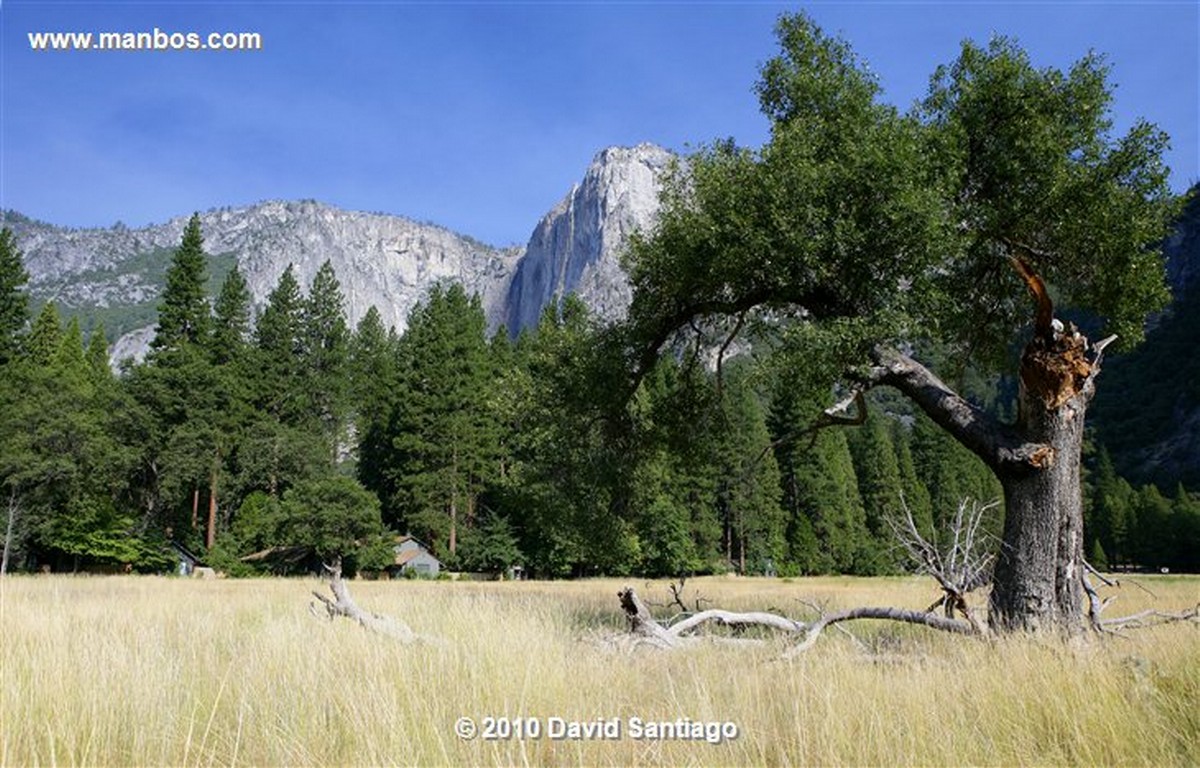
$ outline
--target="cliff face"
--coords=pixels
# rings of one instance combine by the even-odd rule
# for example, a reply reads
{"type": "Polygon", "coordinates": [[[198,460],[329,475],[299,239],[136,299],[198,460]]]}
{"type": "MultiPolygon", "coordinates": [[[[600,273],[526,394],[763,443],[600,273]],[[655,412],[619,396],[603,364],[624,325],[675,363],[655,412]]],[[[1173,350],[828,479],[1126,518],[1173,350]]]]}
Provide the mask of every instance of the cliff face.
{"type": "Polygon", "coordinates": [[[659,207],[660,182],[673,156],[658,146],[643,144],[633,148],[611,148],[597,155],[582,180],[537,224],[509,287],[505,322],[513,335],[536,324],[544,307],[574,292],[600,317],[609,321],[623,316],[631,299],[630,286],[620,265],[620,253],[632,232],[653,226],[659,207]]]}
{"type": "MultiPolygon", "coordinates": [[[[446,229],[396,216],[346,211],[312,201],[270,201],[245,207],[211,210],[200,215],[215,291],[223,275],[237,262],[246,279],[258,310],[288,264],[294,264],[301,286],[307,286],[322,263],[329,259],[342,286],[350,323],[356,323],[373,304],[385,323],[403,332],[410,311],[438,281],[455,281],[481,296],[491,330],[506,323],[512,332],[534,325],[546,305],[573,291],[604,319],[618,318],[628,305],[631,290],[619,263],[619,252],[632,231],[652,224],[658,207],[659,181],[672,156],[661,148],[645,144],[632,148],[611,148],[598,153],[581,182],[537,225],[527,248],[498,249],[446,229]]],[[[113,349],[114,360],[144,354],[153,335],[156,308],[173,250],[178,247],[187,216],[143,228],[65,229],[8,212],[3,223],[13,228],[31,278],[30,291],[36,301],[55,301],[63,311],[104,322],[109,333],[120,336],[113,349]]]]}

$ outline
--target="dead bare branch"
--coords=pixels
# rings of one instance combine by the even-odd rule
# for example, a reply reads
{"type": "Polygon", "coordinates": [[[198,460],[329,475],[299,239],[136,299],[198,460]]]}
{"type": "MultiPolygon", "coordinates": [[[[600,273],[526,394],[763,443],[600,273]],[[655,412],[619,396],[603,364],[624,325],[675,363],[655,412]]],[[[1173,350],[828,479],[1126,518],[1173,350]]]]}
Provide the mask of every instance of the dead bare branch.
{"type": "Polygon", "coordinates": [[[791,658],[809,649],[814,645],[825,628],[842,622],[861,619],[884,620],[921,625],[940,630],[958,634],[971,635],[981,634],[974,623],[940,616],[931,613],[887,607],[859,607],[824,616],[808,626],[805,639],[786,653],[784,658],[791,658]]]}
{"type": "Polygon", "coordinates": [[[940,548],[920,531],[904,499],[901,494],[902,517],[887,521],[897,542],[921,572],[929,575],[937,581],[944,594],[927,609],[928,614],[942,606],[947,618],[954,618],[956,612],[961,613],[979,634],[986,634],[986,624],[972,613],[966,601],[966,595],[990,583],[994,558],[991,544],[982,530],[983,518],[998,506],[998,501],[982,504],[964,499],[960,501],[949,531],[950,541],[947,546],[940,548]]]}
{"type": "MultiPolygon", "coordinates": [[[[342,577],[340,557],[332,563],[323,565],[329,578],[329,587],[335,599],[331,599],[327,596],[316,591],[311,593],[321,603],[329,620],[341,616],[356,622],[367,630],[392,637],[404,643],[412,643],[424,639],[415,634],[407,625],[396,619],[364,611],[354,602],[342,577]]],[[[320,616],[320,609],[316,603],[310,603],[310,612],[315,616],[320,616]]]]}
{"type": "Polygon", "coordinates": [[[1200,624],[1200,604],[1189,610],[1176,613],[1165,612],[1156,610],[1148,610],[1125,617],[1103,621],[1102,625],[1106,630],[1123,629],[1137,629],[1179,622],[1194,622],[1200,624]]]}
{"type": "Polygon", "coordinates": [[[803,635],[801,642],[789,650],[785,656],[789,657],[806,650],[815,643],[824,629],[847,621],[864,619],[887,620],[921,625],[938,630],[967,635],[980,635],[984,632],[976,622],[943,617],[930,613],[890,607],[860,607],[829,614],[822,614],[815,622],[807,623],[768,612],[739,613],[720,610],[707,610],[666,628],[657,621],[630,586],[618,593],[621,605],[629,622],[631,632],[643,642],[664,649],[676,648],[702,638],[687,634],[707,623],[741,628],[758,626],[789,634],[803,635]]]}

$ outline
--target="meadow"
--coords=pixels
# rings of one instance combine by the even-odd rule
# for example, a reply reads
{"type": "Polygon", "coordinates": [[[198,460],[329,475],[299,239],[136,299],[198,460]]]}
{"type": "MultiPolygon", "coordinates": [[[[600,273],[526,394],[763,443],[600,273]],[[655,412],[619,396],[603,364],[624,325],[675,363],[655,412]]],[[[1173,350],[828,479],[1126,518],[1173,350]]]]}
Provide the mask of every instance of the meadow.
{"type": "MultiPolygon", "coordinates": [[[[1178,624],[1137,631],[1124,638],[1065,643],[1044,638],[967,639],[896,625],[849,625],[855,637],[830,629],[808,653],[782,661],[783,641],[773,640],[760,647],[708,644],[667,652],[646,648],[622,653],[603,641],[624,629],[615,592],[629,582],[649,601],[668,602],[667,584],[622,580],[563,582],[350,582],[360,607],[401,618],[438,642],[407,645],[365,631],[351,621],[318,619],[309,613],[310,590],[324,588],[316,579],[207,581],[152,577],[9,576],[0,583],[0,765],[920,765],[1200,765],[1200,625],[1178,624]],[[667,739],[633,738],[632,720],[733,723],[737,738],[667,739]],[[551,739],[552,720],[620,722],[617,739],[551,739]],[[465,716],[482,729],[490,716],[503,728],[540,729],[538,738],[463,739],[455,726],[465,716]]],[[[915,577],[882,579],[821,578],[788,580],[713,578],[688,581],[686,594],[731,609],[772,609],[803,619],[806,600],[836,608],[880,603],[922,608],[937,597],[928,580],[915,577]]],[[[1125,585],[1108,613],[1113,616],[1149,608],[1180,609],[1200,601],[1200,577],[1143,577],[1144,590],[1125,585]]]]}

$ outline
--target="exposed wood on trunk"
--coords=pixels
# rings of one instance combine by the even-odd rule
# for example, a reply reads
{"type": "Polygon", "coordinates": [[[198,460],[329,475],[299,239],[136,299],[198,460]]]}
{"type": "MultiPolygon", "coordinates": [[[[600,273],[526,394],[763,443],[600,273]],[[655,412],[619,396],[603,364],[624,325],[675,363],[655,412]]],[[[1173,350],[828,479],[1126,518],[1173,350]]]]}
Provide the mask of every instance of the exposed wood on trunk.
{"type": "Polygon", "coordinates": [[[991,621],[994,627],[1009,630],[1057,629],[1072,632],[1082,629],[1085,610],[1082,497],[1080,482],[1080,460],[1087,407],[1095,390],[1094,380],[1099,371],[1100,352],[1089,349],[1087,340],[1070,325],[1052,330],[1050,339],[1034,335],[1022,356],[1017,426],[1027,435],[1049,447],[1049,462],[1038,472],[1022,474],[1001,473],[1006,505],[1004,544],[999,553],[991,602],[991,621]]]}
{"type": "MultiPolygon", "coordinates": [[[[1051,339],[1053,332],[1053,303],[1043,280],[1023,256],[1009,255],[1010,262],[1027,287],[1034,298],[1036,306],[1034,320],[1034,331],[1036,336],[1046,339],[1051,339]]],[[[1030,249],[1010,243],[1009,246],[1028,253],[1030,249]]]]}
{"type": "MultiPolygon", "coordinates": [[[[327,596],[316,591],[311,594],[321,602],[330,620],[338,616],[344,617],[356,622],[367,630],[392,637],[404,643],[411,643],[424,639],[419,637],[404,623],[396,619],[364,611],[354,602],[342,577],[341,562],[339,558],[330,564],[325,564],[325,568],[330,580],[329,587],[335,599],[331,599],[327,596]]],[[[309,606],[314,615],[320,615],[316,603],[309,606]]]]}

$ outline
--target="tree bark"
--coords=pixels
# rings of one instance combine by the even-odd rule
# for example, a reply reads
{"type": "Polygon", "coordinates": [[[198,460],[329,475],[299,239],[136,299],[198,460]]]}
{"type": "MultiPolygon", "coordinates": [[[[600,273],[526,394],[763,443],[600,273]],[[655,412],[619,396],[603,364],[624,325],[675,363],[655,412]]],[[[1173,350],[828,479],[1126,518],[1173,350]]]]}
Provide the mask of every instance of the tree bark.
{"type": "Polygon", "coordinates": [[[218,454],[210,473],[210,479],[209,498],[206,533],[206,548],[210,551],[213,547],[215,542],[217,515],[218,470],[219,454],[218,454]]]}
{"type": "Polygon", "coordinates": [[[10,493],[7,511],[6,533],[4,541],[2,558],[0,558],[0,577],[6,576],[8,569],[12,538],[15,520],[18,510],[16,489],[14,487],[10,493]]]}
{"type": "Polygon", "coordinates": [[[1047,446],[1046,463],[1033,472],[1000,472],[1007,507],[1002,546],[996,564],[989,616],[994,628],[1009,630],[1031,630],[1057,628],[1072,632],[1084,627],[1084,592],[1083,523],[1080,467],[1086,410],[1094,391],[1094,377],[1099,371],[1099,360],[1087,360],[1088,342],[1071,328],[1063,332],[1033,338],[1022,359],[1018,426],[1030,440],[1047,446]]]}

